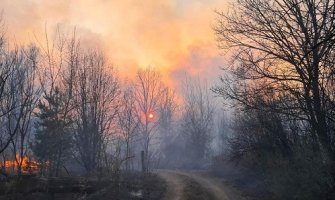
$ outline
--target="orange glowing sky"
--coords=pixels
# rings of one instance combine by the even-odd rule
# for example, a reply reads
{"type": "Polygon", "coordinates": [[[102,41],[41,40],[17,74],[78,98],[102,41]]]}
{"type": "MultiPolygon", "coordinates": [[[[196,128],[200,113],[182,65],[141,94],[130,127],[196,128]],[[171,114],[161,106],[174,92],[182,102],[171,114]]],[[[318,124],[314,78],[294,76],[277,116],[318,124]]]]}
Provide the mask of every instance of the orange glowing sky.
{"type": "Polygon", "coordinates": [[[216,79],[222,71],[218,68],[224,64],[224,60],[216,46],[214,34],[212,30],[216,17],[214,10],[226,10],[228,6],[227,0],[101,0],[1,0],[0,7],[3,11],[3,16],[7,29],[7,34],[18,43],[34,42],[37,38],[41,38],[45,29],[53,30],[58,26],[65,30],[71,30],[75,27],[81,38],[85,43],[102,48],[108,56],[110,61],[117,67],[122,76],[133,77],[137,68],[142,68],[150,66],[159,70],[170,85],[174,85],[186,75],[199,76],[208,79],[216,79]]]}

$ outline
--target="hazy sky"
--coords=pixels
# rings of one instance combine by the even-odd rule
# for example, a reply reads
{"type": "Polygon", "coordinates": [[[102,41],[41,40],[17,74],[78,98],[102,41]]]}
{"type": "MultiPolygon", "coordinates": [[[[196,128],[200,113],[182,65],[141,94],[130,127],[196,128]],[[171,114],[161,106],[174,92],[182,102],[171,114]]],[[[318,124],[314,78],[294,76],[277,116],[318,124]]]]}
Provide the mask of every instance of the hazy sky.
{"type": "Polygon", "coordinates": [[[84,43],[96,46],[101,46],[104,50],[113,64],[118,67],[122,76],[133,77],[138,67],[146,67],[150,66],[160,70],[170,85],[176,86],[185,73],[195,76],[205,77],[212,80],[218,77],[219,67],[223,65],[224,60],[216,46],[214,34],[212,30],[216,16],[213,10],[227,10],[227,0],[106,0],[0,0],[0,4],[7,28],[8,35],[19,43],[30,42],[42,37],[45,27],[49,30],[53,30],[58,26],[65,30],[72,30],[75,25],[84,43]]]}

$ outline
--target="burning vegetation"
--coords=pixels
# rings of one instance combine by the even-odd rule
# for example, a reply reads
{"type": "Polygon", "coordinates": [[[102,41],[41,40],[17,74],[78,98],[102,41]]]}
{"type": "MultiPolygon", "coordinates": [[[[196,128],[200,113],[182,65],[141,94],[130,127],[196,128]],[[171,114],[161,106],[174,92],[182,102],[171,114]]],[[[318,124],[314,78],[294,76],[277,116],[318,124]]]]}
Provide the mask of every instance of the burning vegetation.
{"type": "Polygon", "coordinates": [[[42,164],[34,160],[33,160],[26,156],[22,157],[21,157],[18,155],[17,154],[15,160],[6,160],[2,161],[1,169],[2,167],[6,173],[13,174],[21,173],[24,174],[36,174],[40,171],[41,167],[42,164]]]}

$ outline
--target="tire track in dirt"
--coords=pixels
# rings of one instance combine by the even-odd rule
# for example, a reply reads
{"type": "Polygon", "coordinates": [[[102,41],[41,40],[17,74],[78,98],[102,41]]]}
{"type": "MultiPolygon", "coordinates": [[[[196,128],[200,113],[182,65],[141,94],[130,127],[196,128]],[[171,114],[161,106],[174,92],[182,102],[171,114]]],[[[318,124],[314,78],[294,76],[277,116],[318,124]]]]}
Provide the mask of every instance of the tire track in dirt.
{"type": "Polygon", "coordinates": [[[167,171],[163,170],[165,171],[160,171],[159,170],[158,175],[166,181],[167,185],[167,189],[166,191],[164,200],[182,200],[184,187],[184,182],[182,177],[172,171],[167,171]]]}
{"type": "Polygon", "coordinates": [[[229,196],[225,190],[225,186],[218,180],[203,173],[191,172],[179,171],[165,170],[161,170],[156,173],[166,181],[167,187],[164,200],[243,200],[243,198],[239,197],[234,194],[234,195],[229,192],[229,196]]]}

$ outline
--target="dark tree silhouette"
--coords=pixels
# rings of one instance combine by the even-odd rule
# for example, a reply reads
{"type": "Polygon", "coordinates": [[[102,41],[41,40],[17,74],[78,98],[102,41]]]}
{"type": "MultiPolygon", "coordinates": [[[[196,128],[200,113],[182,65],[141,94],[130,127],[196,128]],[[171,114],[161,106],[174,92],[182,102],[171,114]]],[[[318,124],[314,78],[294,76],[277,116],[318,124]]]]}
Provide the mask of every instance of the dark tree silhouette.
{"type": "Polygon", "coordinates": [[[252,96],[256,94],[265,94],[271,91],[277,99],[287,99],[277,104],[270,104],[273,110],[297,119],[306,121],[311,125],[316,143],[321,144],[320,149],[324,149],[324,153],[332,160],[334,160],[334,151],[333,142],[334,132],[333,128],[334,120],[334,72],[334,62],[335,6],[333,1],[327,0],[308,0],[304,1],[294,0],[272,0],[268,1],[262,0],[240,0],[236,5],[235,9],[229,14],[219,13],[219,22],[215,29],[220,47],[234,50],[233,63],[226,69],[232,73],[221,78],[225,86],[214,88],[215,92],[235,100],[244,105],[256,108],[252,96]]]}

